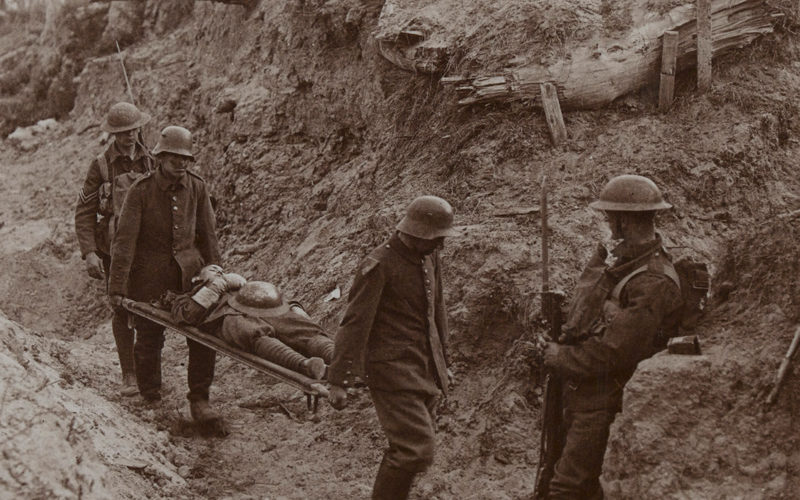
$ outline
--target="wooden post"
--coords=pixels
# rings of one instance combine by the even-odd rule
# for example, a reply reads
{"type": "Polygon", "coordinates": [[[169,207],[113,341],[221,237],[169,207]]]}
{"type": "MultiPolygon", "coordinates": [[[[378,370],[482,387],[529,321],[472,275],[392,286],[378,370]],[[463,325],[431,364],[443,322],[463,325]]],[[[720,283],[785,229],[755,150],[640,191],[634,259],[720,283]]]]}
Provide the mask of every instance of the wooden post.
{"type": "Polygon", "coordinates": [[[697,87],[700,92],[705,92],[710,88],[712,76],[712,36],[711,13],[711,0],[696,0],[697,24],[697,87]]]}
{"type": "Polygon", "coordinates": [[[549,82],[540,83],[540,90],[543,108],[550,133],[552,142],[554,146],[560,145],[567,137],[567,133],[559,103],[557,89],[555,85],[549,82]]]}
{"type": "Polygon", "coordinates": [[[671,106],[673,100],[678,43],[679,33],[676,31],[666,31],[662,38],[662,53],[660,83],[659,96],[659,110],[663,112],[667,111],[671,106]]]}

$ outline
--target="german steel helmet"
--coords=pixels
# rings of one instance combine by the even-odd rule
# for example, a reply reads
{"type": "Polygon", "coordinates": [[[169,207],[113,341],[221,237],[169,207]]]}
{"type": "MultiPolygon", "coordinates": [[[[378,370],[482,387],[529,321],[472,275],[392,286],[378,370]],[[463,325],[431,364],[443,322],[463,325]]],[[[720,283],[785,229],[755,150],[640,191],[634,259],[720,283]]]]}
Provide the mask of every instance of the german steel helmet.
{"type": "Polygon", "coordinates": [[[285,301],[282,293],[276,286],[271,283],[262,281],[249,281],[233,296],[228,301],[231,307],[243,313],[258,316],[276,316],[289,311],[290,307],[285,301]]]}
{"type": "Polygon", "coordinates": [[[435,196],[425,195],[417,198],[410,203],[406,210],[406,214],[396,227],[396,229],[406,234],[419,238],[428,240],[450,236],[460,236],[459,232],[452,228],[454,216],[452,206],[445,200],[435,196]]]}
{"type": "Polygon", "coordinates": [[[589,203],[592,208],[605,211],[630,211],[634,212],[670,209],[672,205],[664,201],[662,193],[653,181],[646,177],[637,175],[621,175],[611,179],[600,193],[599,200],[589,203]]]}
{"type": "Polygon", "coordinates": [[[141,127],[149,121],[151,117],[149,114],[140,111],[135,105],[125,102],[120,102],[111,106],[102,125],[103,130],[110,133],[117,133],[137,129],[141,127]]]}
{"type": "Polygon", "coordinates": [[[156,145],[152,151],[153,155],[166,152],[188,157],[194,159],[192,152],[192,135],[190,131],[182,127],[176,126],[168,126],[162,130],[161,135],[156,145]]]}

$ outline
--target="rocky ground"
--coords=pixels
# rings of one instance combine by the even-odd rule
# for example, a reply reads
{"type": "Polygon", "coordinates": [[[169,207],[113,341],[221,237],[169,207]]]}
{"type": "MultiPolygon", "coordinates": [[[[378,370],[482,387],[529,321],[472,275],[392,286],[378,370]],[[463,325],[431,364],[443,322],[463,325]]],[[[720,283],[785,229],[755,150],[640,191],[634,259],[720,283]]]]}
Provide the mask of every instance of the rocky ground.
{"type": "MultiPolygon", "coordinates": [[[[166,398],[156,409],[117,395],[118,372],[102,286],[85,275],[72,228],[72,207],[89,161],[104,147],[98,126],[107,107],[127,97],[118,57],[108,44],[110,35],[126,40],[124,58],[138,104],[155,117],[144,131],[150,145],[163,125],[182,124],[195,132],[200,171],[219,201],[217,213],[226,266],[249,277],[273,280],[302,302],[323,325],[333,330],[344,309],[344,300],[322,300],[338,285],[346,296],[358,259],[389,234],[409,200],[424,192],[450,199],[467,236],[447,243],[445,279],[453,330],[452,357],[457,386],[440,409],[437,457],[432,470],[418,480],[414,498],[465,499],[529,498],[538,457],[539,367],[523,347],[541,333],[537,295],[540,277],[539,181],[545,173],[551,182],[552,284],[569,291],[596,239],[602,239],[601,218],[586,207],[608,178],[625,172],[653,177],[676,208],[658,220],[673,253],[704,259],[712,265],[715,296],[698,330],[704,355],[695,358],[662,354],[644,363],[628,388],[624,412],[615,422],[604,473],[609,498],[789,499],[800,489],[797,379],[791,375],[775,407],[761,404],[800,317],[797,244],[800,216],[780,217],[800,208],[800,182],[796,173],[800,152],[800,39],[796,4],[775,2],[786,14],[773,35],[716,62],[712,91],[697,96],[692,73],[678,75],[677,104],[668,115],[657,114],[653,87],[599,110],[565,113],[570,139],[563,148],[551,149],[543,116],[527,103],[458,108],[454,94],[434,77],[406,73],[380,56],[377,41],[395,22],[403,30],[415,8],[442,27],[449,14],[457,23],[447,43],[461,43],[460,64],[489,65],[497,50],[510,59],[530,13],[517,2],[472,2],[472,8],[503,17],[507,44],[494,44],[490,24],[463,37],[465,11],[453,11],[453,2],[318,0],[255,3],[252,7],[176,0],[148,3],[124,16],[127,1],[110,5],[76,3],[55,31],[68,42],[54,46],[47,77],[23,77],[32,57],[41,58],[41,24],[2,25],[0,96],[5,124],[58,117],[57,123],[0,143],[0,310],[0,436],[0,496],[28,498],[367,498],[384,443],[368,397],[360,393],[350,407],[338,413],[323,402],[316,414],[307,411],[303,395],[227,359],[219,359],[212,398],[232,426],[228,438],[204,437],[188,420],[185,383],[186,344],[178,334],[169,335],[164,355],[166,398]],[[59,115],[35,100],[26,84],[57,81],[74,94],[70,113],[59,115]],[[128,19],[125,38],[109,29],[108,19],[128,19]],[[43,112],[19,114],[21,102],[43,112]],[[7,78],[16,74],[26,91],[7,78]]],[[[575,2],[601,14],[605,35],[625,25],[597,2],[575,2]]],[[[563,26],[570,19],[562,8],[542,9],[537,27],[563,26]]],[[[639,8],[665,9],[677,2],[639,3],[639,8]]],[[[581,17],[590,27],[597,14],[581,17]]]]}

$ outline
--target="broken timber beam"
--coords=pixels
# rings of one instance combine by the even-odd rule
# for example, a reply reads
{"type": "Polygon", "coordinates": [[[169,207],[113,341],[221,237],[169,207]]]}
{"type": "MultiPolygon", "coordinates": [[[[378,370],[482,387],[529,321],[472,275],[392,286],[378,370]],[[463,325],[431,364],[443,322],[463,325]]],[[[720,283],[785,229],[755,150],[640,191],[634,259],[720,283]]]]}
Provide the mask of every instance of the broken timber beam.
{"type": "Polygon", "coordinates": [[[567,133],[560,106],[556,86],[549,82],[540,84],[540,91],[542,98],[542,107],[543,107],[552,142],[554,146],[558,146],[567,139],[567,133]]]}
{"type": "Polygon", "coordinates": [[[662,42],[661,72],[659,94],[659,110],[665,112],[671,107],[674,95],[674,89],[679,32],[675,31],[668,31],[663,34],[662,42]]]}
{"type": "MultiPolygon", "coordinates": [[[[550,65],[535,64],[509,69],[502,74],[473,77],[447,77],[442,83],[458,86],[460,105],[490,102],[506,102],[529,99],[539,101],[541,97],[540,83],[553,82],[558,86],[561,106],[567,109],[598,108],[621,96],[653,83],[659,73],[661,50],[660,38],[665,31],[678,31],[678,40],[676,72],[696,65],[696,43],[697,29],[696,10],[693,3],[673,9],[660,18],[634,29],[623,39],[608,39],[598,48],[586,46],[573,49],[570,58],[563,58],[550,65]]],[[[717,56],[725,52],[745,46],[763,34],[772,32],[774,21],[781,15],[772,10],[764,0],[711,0],[712,31],[711,36],[713,56],[717,56]]]]}
{"type": "Polygon", "coordinates": [[[712,76],[712,29],[711,0],[696,0],[697,24],[697,87],[700,92],[705,92],[710,88],[712,76]]]}

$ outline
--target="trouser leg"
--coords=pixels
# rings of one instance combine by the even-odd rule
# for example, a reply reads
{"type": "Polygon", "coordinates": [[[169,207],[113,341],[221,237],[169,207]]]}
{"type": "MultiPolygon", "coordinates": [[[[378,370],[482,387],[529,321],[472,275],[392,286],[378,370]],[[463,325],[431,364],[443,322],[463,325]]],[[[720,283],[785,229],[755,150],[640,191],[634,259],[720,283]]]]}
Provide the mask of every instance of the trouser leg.
{"type": "Polygon", "coordinates": [[[112,319],[112,329],[123,377],[133,374],[135,369],[134,352],[134,330],[128,327],[128,313],[124,311],[114,311],[112,319]]]}
{"type": "Polygon", "coordinates": [[[371,497],[374,500],[407,500],[414,477],[416,473],[393,467],[388,464],[385,456],[381,462],[377,475],[375,480],[371,497]]]}
{"type": "Polygon", "coordinates": [[[416,473],[425,471],[433,462],[435,443],[434,409],[438,396],[408,391],[389,392],[370,388],[370,392],[380,424],[387,438],[389,446],[384,453],[384,458],[388,466],[416,473]]]}
{"type": "Polygon", "coordinates": [[[203,400],[209,400],[210,387],[213,381],[215,366],[216,352],[213,350],[193,340],[187,338],[187,343],[189,350],[188,375],[188,380],[189,392],[187,396],[190,401],[203,400]]]}
{"type": "Polygon", "coordinates": [[[611,424],[615,417],[615,411],[603,410],[576,412],[566,410],[565,415],[566,439],[561,456],[556,463],[553,477],[550,483],[550,499],[567,500],[598,500],[603,498],[603,492],[599,481],[611,424]]]}
{"type": "Polygon", "coordinates": [[[164,342],[164,328],[157,324],[138,317],[136,321],[137,333],[134,349],[135,371],[140,394],[146,399],[153,400],[160,398],[161,380],[161,352],[164,342]]]}
{"type": "Polygon", "coordinates": [[[276,338],[264,336],[257,339],[254,343],[255,353],[260,357],[289,369],[304,374],[303,363],[307,358],[302,355],[276,338]]]}
{"type": "MultiPolygon", "coordinates": [[[[135,369],[134,352],[134,330],[128,327],[128,313],[124,311],[114,311],[112,318],[112,330],[119,359],[122,374],[124,378],[133,374],[135,369]]],[[[106,287],[110,268],[110,256],[101,252],[100,254],[106,278],[106,287]]]]}
{"type": "Polygon", "coordinates": [[[328,337],[323,335],[317,335],[309,340],[308,346],[309,350],[308,355],[322,358],[326,364],[330,364],[333,358],[334,345],[334,341],[328,337]]]}

